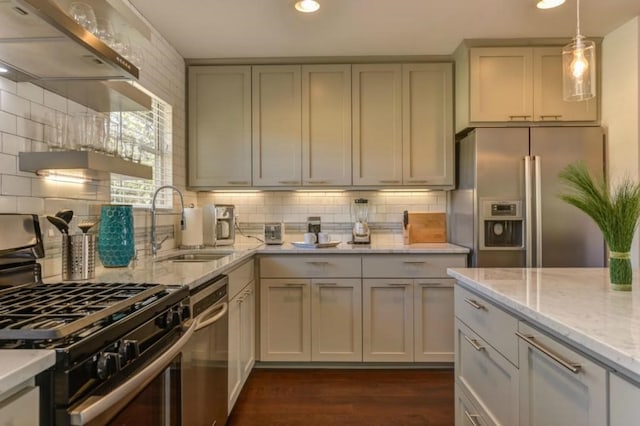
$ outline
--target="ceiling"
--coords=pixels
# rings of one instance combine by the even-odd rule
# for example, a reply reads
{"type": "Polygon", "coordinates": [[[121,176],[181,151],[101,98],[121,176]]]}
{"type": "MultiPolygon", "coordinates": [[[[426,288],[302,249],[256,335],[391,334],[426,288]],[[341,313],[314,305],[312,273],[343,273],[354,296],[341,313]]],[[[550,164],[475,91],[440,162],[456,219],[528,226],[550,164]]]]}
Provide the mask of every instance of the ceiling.
{"type": "MultiPolygon", "coordinates": [[[[155,0],[128,0],[178,51],[183,57],[189,59],[214,58],[317,56],[414,55],[450,55],[463,39],[482,38],[572,37],[575,33],[576,0],[570,0],[556,9],[540,10],[535,7],[535,0],[319,0],[321,7],[315,14],[301,14],[292,7],[296,0],[187,0],[159,2],[155,0]]],[[[581,0],[581,25],[583,34],[590,36],[603,36],[634,17],[640,15],[640,0],[581,0]]]]}

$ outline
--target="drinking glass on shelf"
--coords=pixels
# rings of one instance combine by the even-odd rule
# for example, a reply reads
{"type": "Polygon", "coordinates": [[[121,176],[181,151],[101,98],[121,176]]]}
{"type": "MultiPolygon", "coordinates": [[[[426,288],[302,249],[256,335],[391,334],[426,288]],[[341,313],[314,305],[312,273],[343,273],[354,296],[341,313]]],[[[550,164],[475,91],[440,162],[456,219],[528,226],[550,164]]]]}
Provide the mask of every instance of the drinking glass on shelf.
{"type": "Polygon", "coordinates": [[[69,116],[65,113],[55,110],[45,113],[45,121],[44,131],[45,141],[49,146],[51,150],[59,150],[70,149],[69,136],[68,138],[69,126],[69,116]]]}
{"type": "Polygon", "coordinates": [[[135,140],[134,138],[128,135],[123,135],[121,139],[122,154],[121,155],[124,159],[132,161],[134,156],[134,152],[135,140]]]}
{"type": "Polygon", "coordinates": [[[79,24],[87,30],[92,33],[96,32],[97,21],[95,13],[93,8],[89,4],[81,2],[72,2],[69,7],[68,10],[69,15],[79,24]]]}
{"type": "Polygon", "coordinates": [[[93,115],[85,112],[77,112],[72,115],[71,124],[71,136],[76,146],[81,150],[89,150],[93,149],[92,139],[93,135],[93,115]]]}
{"type": "Polygon", "coordinates": [[[108,152],[107,146],[107,142],[109,138],[109,131],[110,119],[106,116],[101,114],[97,114],[93,116],[93,148],[97,151],[104,152],[108,152]]]}
{"type": "Polygon", "coordinates": [[[96,30],[94,34],[106,44],[111,47],[114,43],[114,33],[113,28],[109,20],[101,17],[102,18],[97,18],[96,25],[96,30]]]}

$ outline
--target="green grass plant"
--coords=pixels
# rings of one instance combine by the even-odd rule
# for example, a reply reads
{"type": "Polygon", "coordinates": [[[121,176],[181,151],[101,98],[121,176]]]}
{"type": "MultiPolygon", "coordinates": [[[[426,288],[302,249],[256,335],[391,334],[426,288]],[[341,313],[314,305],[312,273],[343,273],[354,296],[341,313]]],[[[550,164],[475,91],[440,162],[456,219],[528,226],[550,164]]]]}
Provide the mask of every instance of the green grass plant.
{"type": "Polygon", "coordinates": [[[640,184],[632,181],[629,177],[625,177],[612,188],[608,186],[603,176],[592,177],[584,163],[580,162],[568,165],[560,172],[559,177],[570,189],[569,193],[560,195],[561,199],[581,210],[593,219],[601,230],[610,250],[610,277],[612,286],[616,289],[623,290],[631,290],[632,271],[629,253],[640,214],[640,184]]]}

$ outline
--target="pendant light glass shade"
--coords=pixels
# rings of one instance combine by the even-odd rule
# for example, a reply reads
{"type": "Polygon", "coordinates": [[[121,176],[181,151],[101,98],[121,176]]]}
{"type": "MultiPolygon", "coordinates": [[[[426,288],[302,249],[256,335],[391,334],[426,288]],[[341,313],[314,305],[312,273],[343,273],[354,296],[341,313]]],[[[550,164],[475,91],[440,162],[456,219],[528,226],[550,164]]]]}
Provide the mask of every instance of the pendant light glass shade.
{"type": "Polygon", "coordinates": [[[564,101],[582,101],[595,97],[596,89],[596,60],[595,43],[588,40],[580,34],[579,9],[580,0],[577,0],[577,30],[576,35],[571,43],[563,47],[562,54],[563,94],[564,101]]]}

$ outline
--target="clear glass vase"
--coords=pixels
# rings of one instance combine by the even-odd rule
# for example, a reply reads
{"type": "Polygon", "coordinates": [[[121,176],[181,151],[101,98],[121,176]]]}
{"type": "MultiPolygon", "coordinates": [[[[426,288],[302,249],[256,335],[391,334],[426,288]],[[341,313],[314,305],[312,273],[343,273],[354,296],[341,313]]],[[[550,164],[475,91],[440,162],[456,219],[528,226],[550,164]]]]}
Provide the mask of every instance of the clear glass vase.
{"type": "Polygon", "coordinates": [[[631,291],[632,287],[632,269],[630,256],[630,252],[610,252],[609,267],[610,285],[613,290],[624,291],[631,291]]]}

